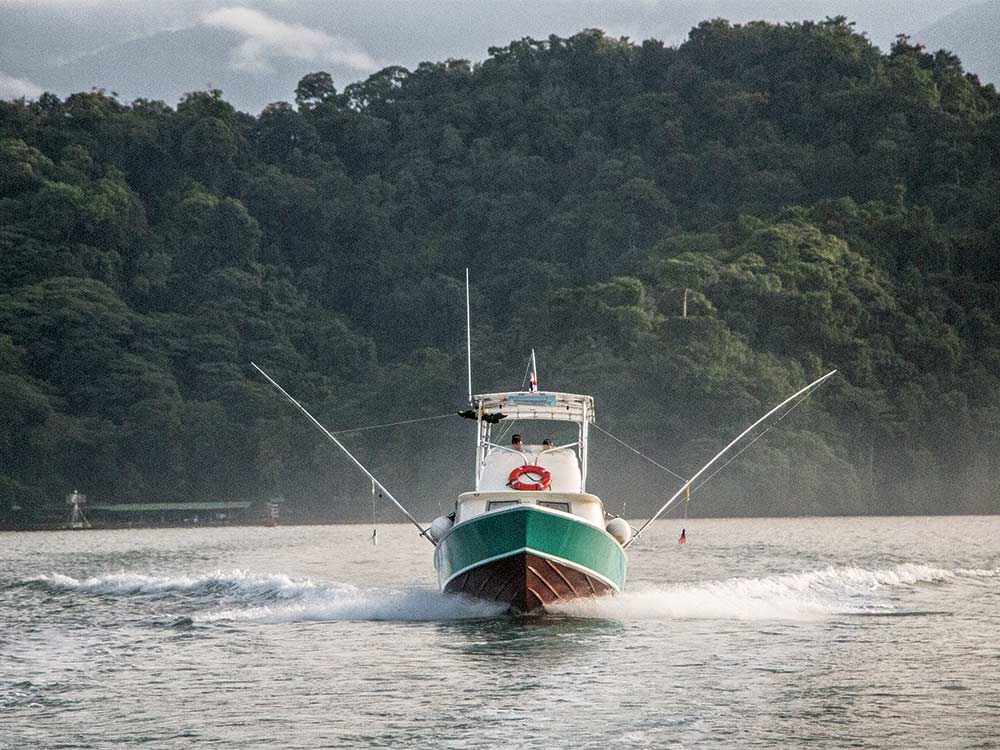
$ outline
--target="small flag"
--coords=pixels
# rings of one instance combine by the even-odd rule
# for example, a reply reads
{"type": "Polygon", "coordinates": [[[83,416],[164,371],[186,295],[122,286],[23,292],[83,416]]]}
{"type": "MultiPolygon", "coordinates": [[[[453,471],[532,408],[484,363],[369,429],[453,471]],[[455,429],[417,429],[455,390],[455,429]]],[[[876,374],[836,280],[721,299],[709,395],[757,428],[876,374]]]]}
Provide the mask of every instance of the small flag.
{"type": "Polygon", "coordinates": [[[682,529],[682,532],[678,541],[679,544],[686,544],[686,529],[682,529]]]}

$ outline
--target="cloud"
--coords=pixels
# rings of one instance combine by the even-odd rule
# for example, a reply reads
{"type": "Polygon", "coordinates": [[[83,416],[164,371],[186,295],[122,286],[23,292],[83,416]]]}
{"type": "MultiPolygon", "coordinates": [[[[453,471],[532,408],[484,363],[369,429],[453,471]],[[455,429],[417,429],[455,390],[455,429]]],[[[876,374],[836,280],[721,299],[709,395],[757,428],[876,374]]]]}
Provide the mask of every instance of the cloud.
{"type": "Polygon", "coordinates": [[[44,92],[44,89],[27,80],[16,78],[0,72],[0,99],[36,98],[44,92]]]}
{"type": "Polygon", "coordinates": [[[380,66],[365,50],[349,40],[338,37],[297,24],[289,24],[273,18],[259,11],[242,7],[224,7],[205,14],[202,19],[206,25],[235,32],[243,36],[243,41],[233,52],[232,66],[239,71],[267,72],[273,69],[271,61],[277,58],[326,62],[344,66],[363,73],[375,72],[380,66]]]}

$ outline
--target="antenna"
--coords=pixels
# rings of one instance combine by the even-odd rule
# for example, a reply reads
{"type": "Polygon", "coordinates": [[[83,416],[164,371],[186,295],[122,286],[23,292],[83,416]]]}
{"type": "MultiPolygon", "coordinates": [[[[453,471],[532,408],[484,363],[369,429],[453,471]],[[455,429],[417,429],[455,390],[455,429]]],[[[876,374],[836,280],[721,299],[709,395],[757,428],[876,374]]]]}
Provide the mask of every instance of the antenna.
{"type": "Polygon", "coordinates": [[[470,300],[469,271],[468,266],[465,270],[466,284],[466,303],[467,325],[467,356],[468,378],[468,401],[470,406],[474,406],[473,402],[472,383],[471,346],[471,315],[470,300]]]}

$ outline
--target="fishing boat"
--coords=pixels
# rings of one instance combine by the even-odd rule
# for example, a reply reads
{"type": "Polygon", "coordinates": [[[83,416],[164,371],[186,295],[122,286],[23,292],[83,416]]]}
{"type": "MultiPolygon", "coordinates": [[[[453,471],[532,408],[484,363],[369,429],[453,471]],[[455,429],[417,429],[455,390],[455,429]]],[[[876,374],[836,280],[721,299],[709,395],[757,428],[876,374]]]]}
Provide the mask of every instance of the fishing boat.
{"type": "MultiPolygon", "coordinates": [[[[506,604],[511,612],[534,612],[557,602],[618,592],[625,586],[627,567],[626,549],[682,498],[686,499],[757,440],[837,371],[829,372],[793,394],[750,425],[687,480],[670,471],[684,483],[636,530],[622,518],[608,518],[601,498],[586,491],[589,427],[596,424],[594,401],[591,396],[537,390],[535,353],[531,351],[529,390],[473,395],[468,275],[466,271],[466,322],[468,362],[468,409],[458,413],[477,422],[474,489],[457,496],[454,511],[424,527],[327,427],[254,362],[250,363],[280,394],[301,412],[371,480],[373,491],[393,503],[434,547],[434,562],[441,591],[506,604]],[[538,443],[506,445],[492,437],[495,427],[503,422],[502,436],[510,424],[575,424],[576,439],[561,445],[538,443]],[[711,475],[695,484],[711,468],[738,448],[738,452],[711,475]]],[[[610,436],[660,468],[665,468],[619,439],[610,436]]]]}
{"type": "Polygon", "coordinates": [[[602,499],[586,490],[589,427],[596,415],[592,396],[531,390],[474,396],[477,436],[474,490],[458,496],[453,514],[435,519],[428,532],[435,545],[434,561],[441,591],[509,604],[512,611],[529,612],[560,601],[621,591],[625,583],[627,564],[624,546],[631,535],[631,527],[622,519],[607,521],[602,499]],[[541,434],[534,425],[549,422],[571,423],[577,427],[577,440],[560,446],[532,443],[516,447],[495,442],[491,436],[499,417],[519,424],[517,428],[541,434]]]}

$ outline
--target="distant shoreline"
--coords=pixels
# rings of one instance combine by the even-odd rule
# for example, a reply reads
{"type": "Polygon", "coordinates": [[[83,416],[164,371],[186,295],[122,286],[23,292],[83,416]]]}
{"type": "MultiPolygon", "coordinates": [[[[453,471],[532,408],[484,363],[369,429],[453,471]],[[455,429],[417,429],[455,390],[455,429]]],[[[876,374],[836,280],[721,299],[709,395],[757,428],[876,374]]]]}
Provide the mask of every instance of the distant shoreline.
{"type": "MultiPolygon", "coordinates": [[[[370,521],[314,521],[302,520],[270,526],[267,522],[253,523],[191,523],[93,526],[85,529],[73,529],[57,524],[10,527],[0,527],[0,533],[13,532],[45,532],[58,531],[77,532],[100,531],[125,531],[159,529],[240,528],[270,528],[316,526],[374,526],[370,521]]],[[[973,513],[899,514],[846,515],[842,514],[793,516],[690,516],[686,519],[666,519],[657,524],[692,524],[704,521],[723,521],[769,520],[775,521],[817,519],[846,519],[851,518],[866,519],[921,518],[994,518],[1000,516],[1000,512],[991,514],[973,513]]],[[[407,521],[376,522],[375,527],[408,526],[407,521]]],[[[646,518],[628,519],[632,525],[642,524],[646,518]]],[[[431,521],[426,519],[421,525],[430,525],[431,521]]]]}

